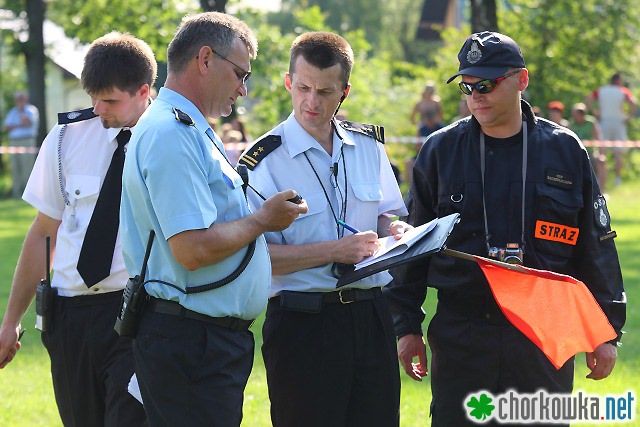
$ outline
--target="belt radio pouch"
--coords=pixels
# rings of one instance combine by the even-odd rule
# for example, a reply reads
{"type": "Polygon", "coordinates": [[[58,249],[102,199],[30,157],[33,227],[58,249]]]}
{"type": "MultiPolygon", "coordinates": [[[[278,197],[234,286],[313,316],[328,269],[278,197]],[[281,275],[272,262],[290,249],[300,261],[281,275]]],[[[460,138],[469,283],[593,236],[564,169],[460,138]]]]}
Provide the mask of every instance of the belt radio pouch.
{"type": "Polygon", "coordinates": [[[140,321],[147,295],[144,285],[147,263],[149,258],[154,236],[154,232],[152,229],[150,232],[144,259],[140,274],[128,280],[123,293],[120,309],[115,321],[114,328],[117,333],[122,337],[135,338],[137,334],[140,321]]]}
{"type": "Polygon", "coordinates": [[[50,236],[46,236],[46,268],[45,279],[41,280],[36,289],[36,321],[35,328],[43,332],[49,331],[50,333],[53,329],[53,305],[57,293],[56,289],[51,287],[50,272],[50,236]]]}
{"type": "Polygon", "coordinates": [[[280,295],[280,307],[285,310],[309,313],[320,313],[323,306],[323,294],[318,292],[306,292],[286,291],[282,291],[280,295]]]}

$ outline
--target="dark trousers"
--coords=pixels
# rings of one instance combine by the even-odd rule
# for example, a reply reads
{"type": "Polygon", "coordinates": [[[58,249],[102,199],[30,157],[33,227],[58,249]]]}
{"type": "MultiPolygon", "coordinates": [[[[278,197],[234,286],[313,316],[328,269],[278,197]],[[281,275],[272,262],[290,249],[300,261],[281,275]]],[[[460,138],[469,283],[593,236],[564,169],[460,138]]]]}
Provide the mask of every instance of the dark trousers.
{"type": "MultiPolygon", "coordinates": [[[[560,370],[556,370],[543,353],[525,336],[507,321],[496,309],[473,318],[469,318],[468,310],[456,310],[439,303],[437,312],[430,323],[427,336],[432,353],[430,374],[433,399],[431,405],[432,427],[450,427],[479,426],[466,417],[465,404],[468,400],[468,396],[482,390],[488,391],[495,396],[511,390],[521,393],[531,394],[543,389],[550,393],[571,393],[573,383],[574,359],[570,359],[560,370]]],[[[487,423],[485,425],[507,425],[487,423]]],[[[556,427],[560,424],[552,424],[556,427]]]]}
{"type": "Polygon", "coordinates": [[[134,351],[137,375],[150,426],[179,426],[236,427],[240,425],[242,418],[243,393],[253,364],[254,344],[252,332],[248,330],[238,331],[192,319],[146,311],[142,317],[138,334],[134,341],[134,351]]]}
{"type": "Polygon", "coordinates": [[[344,305],[339,303],[325,304],[320,313],[308,313],[284,310],[279,305],[279,299],[273,297],[268,304],[263,331],[264,344],[262,348],[266,369],[273,426],[278,427],[389,427],[398,426],[400,392],[399,373],[393,324],[384,297],[344,305]]]}
{"type": "Polygon", "coordinates": [[[56,402],[64,426],[136,426],[145,425],[145,413],[142,405],[128,393],[127,387],[134,370],[131,339],[119,337],[113,328],[116,315],[119,309],[122,292],[68,298],[56,297],[53,310],[53,330],[42,333],[41,337],[51,359],[51,369],[56,402]]]}

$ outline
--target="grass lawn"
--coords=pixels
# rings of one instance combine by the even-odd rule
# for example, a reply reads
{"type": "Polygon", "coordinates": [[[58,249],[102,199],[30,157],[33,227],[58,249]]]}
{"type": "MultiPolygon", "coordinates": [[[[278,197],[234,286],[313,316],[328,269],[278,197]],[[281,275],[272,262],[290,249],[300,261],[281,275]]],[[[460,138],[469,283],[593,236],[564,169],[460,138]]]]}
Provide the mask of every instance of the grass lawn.
{"type": "MultiPolygon", "coordinates": [[[[640,341],[637,333],[640,323],[640,313],[635,303],[635,297],[640,289],[640,203],[640,181],[636,180],[615,189],[610,193],[609,208],[613,218],[613,227],[618,233],[617,243],[629,302],[624,346],[619,349],[618,364],[612,376],[606,380],[597,382],[584,379],[588,371],[584,363],[584,355],[577,355],[575,389],[598,394],[621,394],[629,390],[635,391],[637,399],[640,388],[640,341]]],[[[37,331],[33,328],[35,315],[33,305],[22,323],[27,329],[19,355],[9,366],[0,372],[0,426],[60,426],[52,389],[48,358],[37,331]]],[[[14,270],[24,236],[34,216],[34,210],[22,201],[6,199],[0,201],[0,312],[4,314],[14,270]]],[[[256,354],[254,366],[245,394],[244,417],[243,427],[270,426],[268,401],[265,372],[260,352],[262,318],[252,326],[256,339],[256,354]]],[[[420,383],[411,380],[402,374],[401,423],[403,427],[429,426],[428,408],[430,400],[429,378],[420,383]]],[[[434,293],[430,293],[425,306],[429,318],[433,311],[434,293]]],[[[640,425],[640,417],[636,402],[635,425],[640,425]]],[[[599,423],[593,425],[602,426],[606,424],[599,423]]]]}

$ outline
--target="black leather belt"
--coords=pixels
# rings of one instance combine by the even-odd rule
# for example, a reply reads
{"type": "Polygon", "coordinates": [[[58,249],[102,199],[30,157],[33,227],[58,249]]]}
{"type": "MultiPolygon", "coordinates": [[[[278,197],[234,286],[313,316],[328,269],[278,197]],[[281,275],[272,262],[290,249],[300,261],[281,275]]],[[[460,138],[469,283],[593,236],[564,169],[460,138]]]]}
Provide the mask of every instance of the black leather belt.
{"type": "Polygon", "coordinates": [[[150,297],[146,302],[145,309],[157,313],[169,315],[196,320],[235,330],[247,330],[255,320],[246,320],[234,317],[211,317],[185,308],[177,302],[150,297]]]}
{"type": "Polygon", "coordinates": [[[375,287],[376,288],[362,289],[353,288],[323,293],[323,303],[336,303],[347,304],[362,301],[372,300],[378,297],[382,294],[381,288],[375,287]]]}

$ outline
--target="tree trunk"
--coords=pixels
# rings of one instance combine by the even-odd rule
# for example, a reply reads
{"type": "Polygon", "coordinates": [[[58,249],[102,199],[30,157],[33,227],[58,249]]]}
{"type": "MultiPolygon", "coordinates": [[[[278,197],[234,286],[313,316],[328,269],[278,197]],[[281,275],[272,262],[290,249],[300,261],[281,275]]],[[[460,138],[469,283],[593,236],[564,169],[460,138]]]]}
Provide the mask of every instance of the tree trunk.
{"type": "Polygon", "coordinates": [[[45,61],[43,31],[43,26],[45,11],[45,5],[43,0],[26,0],[26,8],[29,31],[29,40],[22,44],[22,50],[25,56],[26,62],[29,93],[30,102],[38,108],[40,119],[37,140],[37,144],[40,145],[47,134],[45,92],[45,61]]]}
{"type": "Polygon", "coordinates": [[[471,27],[472,33],[475,33],[485,31],[498,31],[496,4],[496,0],[470,0],[471,6],[471,27]]]}
{"type": "Polygon", "coordinates": [[[200,4],[203,11],[206,12],[212,11],[226,13],[226,6],[227,0],[200,0],[200,4]]]}

